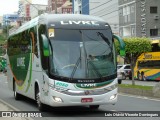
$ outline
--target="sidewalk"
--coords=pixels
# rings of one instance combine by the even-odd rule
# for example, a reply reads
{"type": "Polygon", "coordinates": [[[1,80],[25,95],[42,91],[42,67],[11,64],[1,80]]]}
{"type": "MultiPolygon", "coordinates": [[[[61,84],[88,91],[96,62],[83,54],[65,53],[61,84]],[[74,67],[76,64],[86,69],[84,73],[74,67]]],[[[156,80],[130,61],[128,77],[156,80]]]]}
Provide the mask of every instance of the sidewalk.
{"type": "Polygon", "coordinates": [[[4,116],[2,117],[0,117],[0,120],[32,120],[34,119],[30,118],[25,117],[27,118],[23,117],[24,118],[18,117],[9,117],[5,116],[6,112],[11,113],[9,112],[21,111],[16,108],[12,106],[4,101],[0,99],[0,116],[4,116]]]}

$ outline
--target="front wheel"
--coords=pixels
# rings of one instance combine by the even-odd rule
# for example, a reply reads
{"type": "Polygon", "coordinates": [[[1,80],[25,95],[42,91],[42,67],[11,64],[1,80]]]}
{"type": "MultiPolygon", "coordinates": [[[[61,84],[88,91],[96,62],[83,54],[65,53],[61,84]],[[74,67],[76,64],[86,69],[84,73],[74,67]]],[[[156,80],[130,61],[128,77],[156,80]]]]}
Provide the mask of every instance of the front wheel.
{"type": "Polygon", "coordinates": [[[36,93],[36,100],[39,111],[44,111],[44,105],[45,104],[41,103],[40,99],[40,95],[39,88],[37,88],[36,93]]]}
{"type": "Polygon", "coordinates": [[[121,84],[122,82],[122,80],[118,80],[118,84],[121,84]]]}
{"type": "Polygon", "coordinates": [[[137,79],[140,80],[140,72],[138,70],[137,75],[137,79]]]}

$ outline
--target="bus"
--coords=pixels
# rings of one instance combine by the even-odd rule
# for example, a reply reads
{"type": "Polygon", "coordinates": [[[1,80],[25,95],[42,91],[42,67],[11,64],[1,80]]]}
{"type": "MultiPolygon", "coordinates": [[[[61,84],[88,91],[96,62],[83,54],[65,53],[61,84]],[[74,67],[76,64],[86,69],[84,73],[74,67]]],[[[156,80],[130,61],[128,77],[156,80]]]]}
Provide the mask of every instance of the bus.
{"type": "Polygon", "coordinates": [[[134,78],[140,80],[145,80],[160,81],[160,48],[158,44],[159,44],[159,40],[152,40],[152,52],[150,52],[142,53],[138,58],[136,62],[136,64],[134,68],[134,78]]]}
{"type": "Polygon", "coordinates": [[[16,100],[21,99],[22,95],[30,98],[36,100],[38,108],[40,111],[44,110],[44,106],[47,105],[54,107],[69,106],[88,106],[92,109],[98,109],[100,105],[109,104],[115,104],[117,101],[117,60],[116,51],[114,43],[114,39],[117,39],[119,41],[121,49],[120,53],[123,55],[125,54],[124,47],[125,46],[123,41],[120,37],[113,34],[109,25],[105,21],[98,17],[86,15],[58,14],[47,14],[47,13],[39,16],[26,23],[19,28],[10,35],[7,41],[7,68],[8,66],[7,76],[8,84],[10,89],[13,90],[14,96],[16,100]]]}

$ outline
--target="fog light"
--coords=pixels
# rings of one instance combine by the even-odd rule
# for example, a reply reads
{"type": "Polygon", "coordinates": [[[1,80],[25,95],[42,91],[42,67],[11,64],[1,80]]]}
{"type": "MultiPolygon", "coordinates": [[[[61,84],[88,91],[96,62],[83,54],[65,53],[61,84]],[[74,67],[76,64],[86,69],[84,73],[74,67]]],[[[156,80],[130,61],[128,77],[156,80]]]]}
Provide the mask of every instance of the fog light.
{"type": "Polygon", "coordinates": [[[53,96],[54,101],[57,102],[62,103],[63,102],[61,98],[59,97],[53,96]]]}
{"type": "Polygon", "coordinates": [[[110,99],[110,100],[114,100],[116,98],[117,94],[115,94],[111,96],[110,99]]]}

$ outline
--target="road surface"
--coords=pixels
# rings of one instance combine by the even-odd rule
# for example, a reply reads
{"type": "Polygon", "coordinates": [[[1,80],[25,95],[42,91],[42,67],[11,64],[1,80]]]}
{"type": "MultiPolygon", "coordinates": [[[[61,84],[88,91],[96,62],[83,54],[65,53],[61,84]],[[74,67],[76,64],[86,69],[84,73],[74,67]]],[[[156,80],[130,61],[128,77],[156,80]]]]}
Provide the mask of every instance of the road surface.
{"type": "MultiPolygon", "coordinates": [[[[123,95],[119,94],[118,99],[118,101],[116,105],[101,105],[98,111],[90,111],[88,107],[70,107],[54,108],[48,107],[47,112],[44,113],[45,116],[51,116],[53,117],[35,118],[32,119],[36,120],[85,120],[83,119],[91,120],[95,120],[99,119],[104,120],[108,119],[115,120],[135,120],[133,119],[140,120],[146,120],[146,118],[142,117],[130,117],[132,118],[126,117],[109,117],[104,115],[108,115],[111,113],[119,113],[125,111],[160,111],[160,100],[143,98],[138,97],[134,96],[123,95]],[[103,115],[102,113],[103,111],[103,115]]],[[[33,111],[37,112],[38,110],[36,104],[36,102],[30,99],[24,97],[23,100],[17,101],[14,99],[12,91],[8,89],[6,77],[5,75],[0,75],[0,99],[13,106],[21,111],[33,111]]],[[[151,118],[147,117],[147,120],[159,120],[160,118],[155,117],[151,118]]]]}

